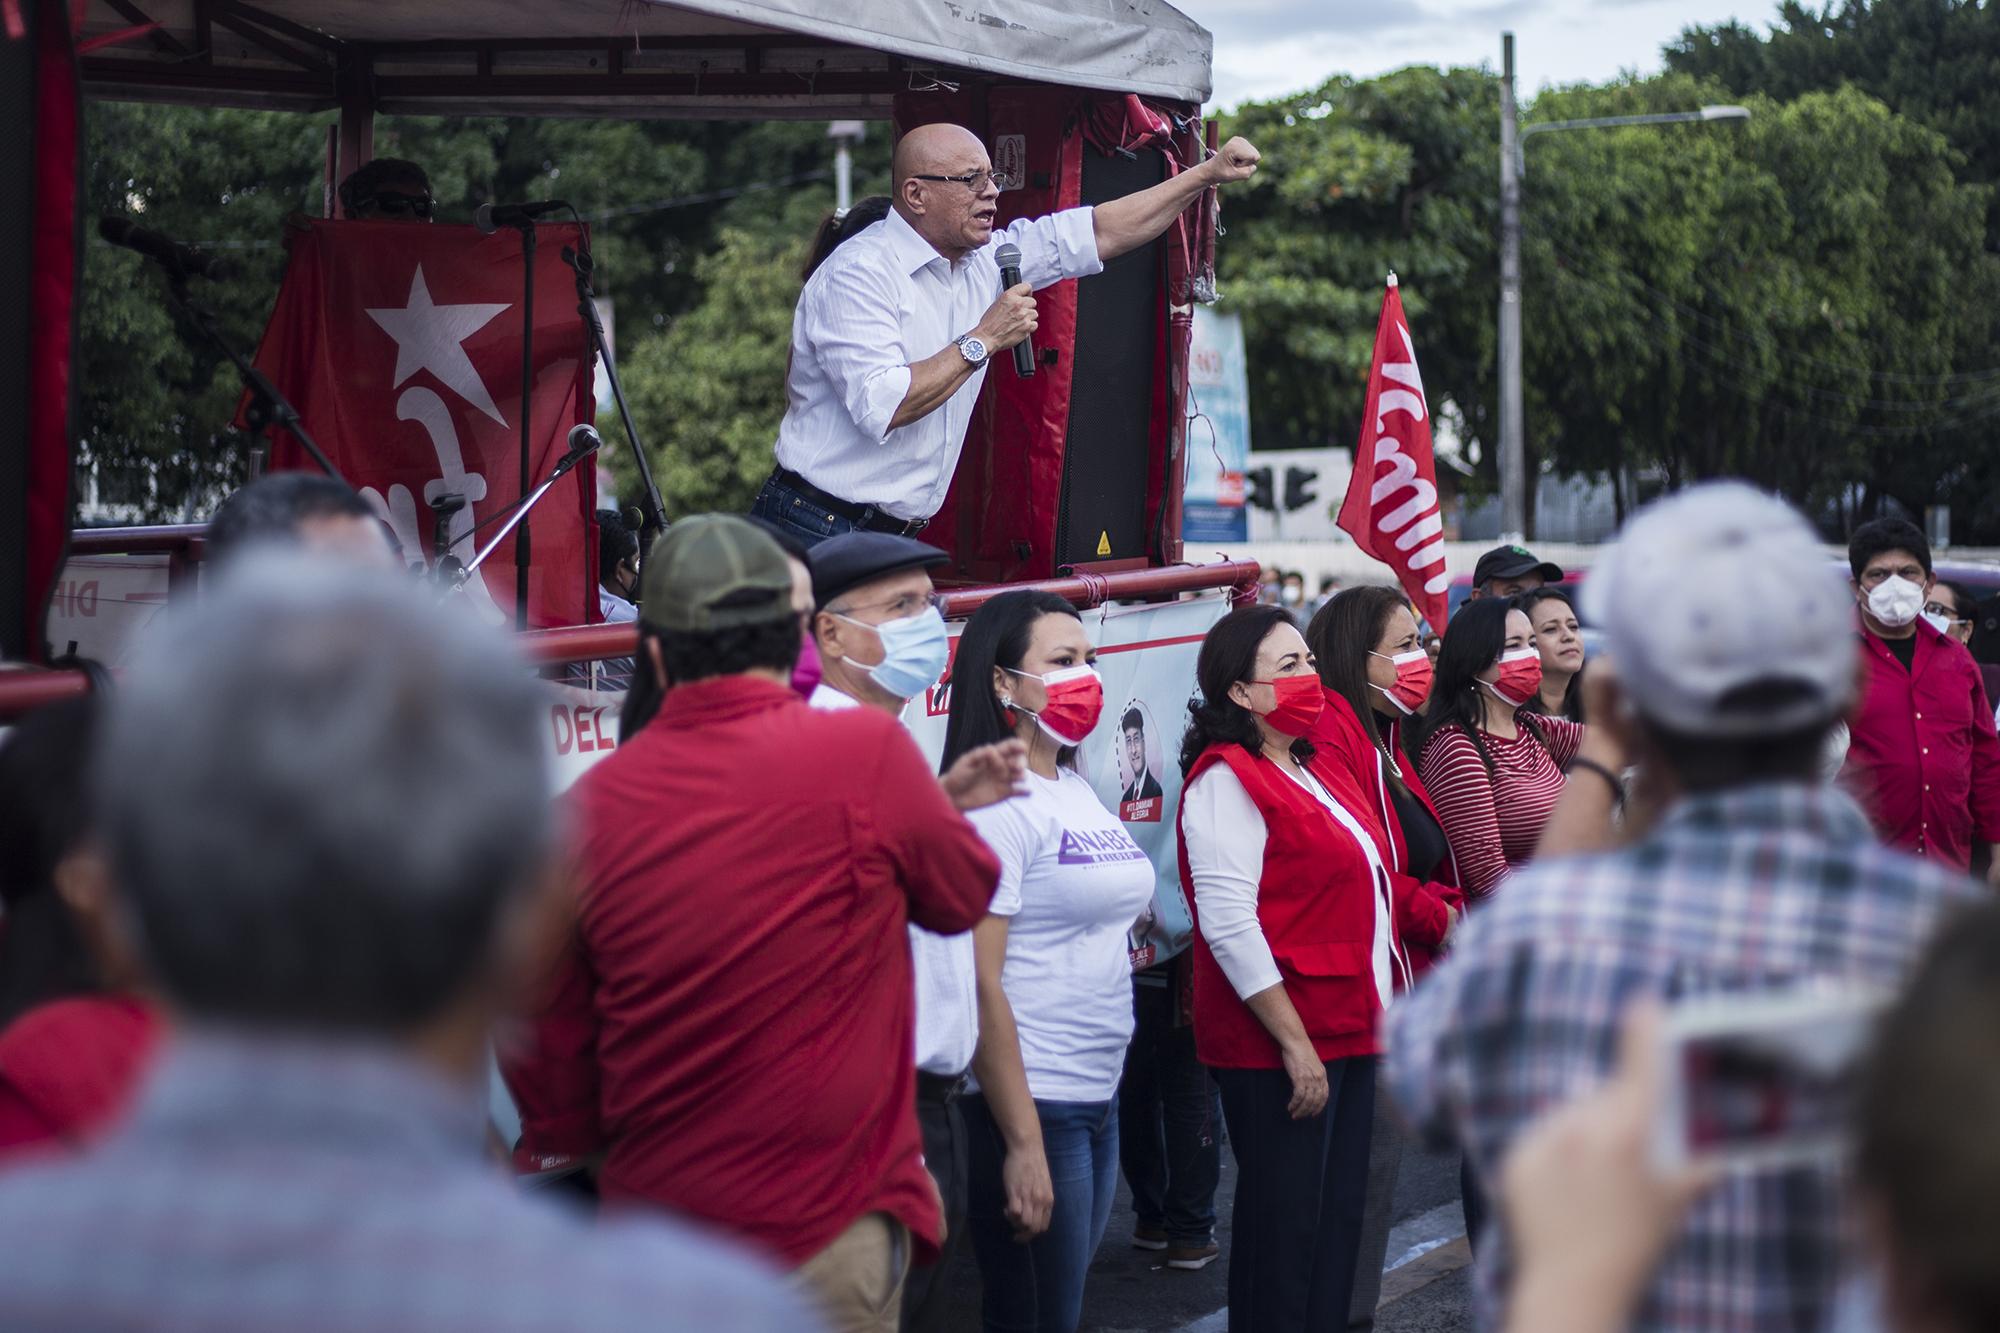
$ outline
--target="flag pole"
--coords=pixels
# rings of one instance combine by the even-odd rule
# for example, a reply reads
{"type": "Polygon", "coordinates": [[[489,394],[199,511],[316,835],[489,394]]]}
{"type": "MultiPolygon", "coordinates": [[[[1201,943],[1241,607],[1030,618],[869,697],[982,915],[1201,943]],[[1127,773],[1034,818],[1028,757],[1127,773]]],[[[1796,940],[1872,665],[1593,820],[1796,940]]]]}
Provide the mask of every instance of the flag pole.
{"type": "MultiPolygon", "coordinates": [[[[521,401],[519,429],[520,446],[519,469],[519,494],[525,500],[533,483],[530,436],[533,388],[533,310],[535,258],[537,246],[537,227],[530,219],[521,228],[524,268],[521,401]]],[[[515,619],[517,631],[527,629],[531,553],[529,524],[525,506],[515,535],[516,597],[515,619]]]]}

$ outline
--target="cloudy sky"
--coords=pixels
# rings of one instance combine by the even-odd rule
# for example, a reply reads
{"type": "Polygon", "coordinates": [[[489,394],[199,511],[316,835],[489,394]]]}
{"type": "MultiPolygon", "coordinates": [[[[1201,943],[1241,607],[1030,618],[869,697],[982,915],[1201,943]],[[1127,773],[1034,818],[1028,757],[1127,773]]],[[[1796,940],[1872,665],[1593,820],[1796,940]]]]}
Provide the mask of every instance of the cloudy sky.
{"type": "Polygon", "coordinates": [[[1627,69],[1649,74],[1661,68],[1660,48],[1688,25],[1737,19],[1762,29],[1777,8],[1773,0],[1462,0],[1172,0],[1175,5],[1215,34],[1214,105],[1227,107],[1247,98],[1264,98],[1309,87],[1338,71],[1366,77],[1414,63],[1499,66],[1501,32],[1512,29],[1517,39],[1517,65],[1525,95],[1545,85],[1608,79],[1627,69]]]}

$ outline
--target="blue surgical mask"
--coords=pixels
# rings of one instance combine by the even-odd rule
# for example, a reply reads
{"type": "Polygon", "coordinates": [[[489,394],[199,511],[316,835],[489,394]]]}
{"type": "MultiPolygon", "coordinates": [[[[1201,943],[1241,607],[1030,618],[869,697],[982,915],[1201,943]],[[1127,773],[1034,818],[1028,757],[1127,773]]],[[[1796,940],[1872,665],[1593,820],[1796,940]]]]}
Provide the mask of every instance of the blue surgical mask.
{"type": "Polygon", "coordinates": [[[949,635],[940,612],[933,605],[914,615],[871,626],[835,612],[836,617],[876,631],[885,653],[882,661],[867,668],[872,680],[891,695],[906,700],[918,696],[939,680],[947,664],[949,653],[949,635]]]}

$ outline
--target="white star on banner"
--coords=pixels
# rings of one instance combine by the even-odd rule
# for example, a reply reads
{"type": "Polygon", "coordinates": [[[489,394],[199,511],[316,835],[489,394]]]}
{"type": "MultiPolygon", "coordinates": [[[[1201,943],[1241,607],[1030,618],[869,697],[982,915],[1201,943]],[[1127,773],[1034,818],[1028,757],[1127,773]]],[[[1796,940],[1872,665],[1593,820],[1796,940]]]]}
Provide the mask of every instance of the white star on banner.
{"type": "Polygon", "coordinates": [[[505,303],[434,305],[420,266],[415,270],[406,308],[368,308],[365,312],[398,343],[393,387],[399,387],[420,369],[428,369],[449,388],[504,427],[506,423],[462,346],[463,341],[511,306],[505,303]]]}

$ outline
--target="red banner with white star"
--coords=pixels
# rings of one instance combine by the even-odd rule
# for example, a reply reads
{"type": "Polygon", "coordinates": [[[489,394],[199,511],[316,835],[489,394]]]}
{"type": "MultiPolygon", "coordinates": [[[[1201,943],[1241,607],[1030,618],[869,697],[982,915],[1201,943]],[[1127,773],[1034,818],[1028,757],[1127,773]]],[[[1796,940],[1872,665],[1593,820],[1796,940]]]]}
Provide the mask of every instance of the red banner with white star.
{"type": "MultiPolygon", "coordinates": [[[[395,221],[311,221],[288,231],[289,259],[284,281],[256,359],[342,474],[384,515],[411,561],[434,562],[432,499],[449,492],[465,496],[468,505],[448,521],[452,554],[468,564],[520,496],[523,244],[514,228],[485,237],[471,227],[395,221]]],[[[574,224],[539,225],[534,297],[533,373],[528,454],[531,490],[566,452],[570,427],[593,419],[592,356],[570,269],[559,260],[563,246],[578,246],[582,230],[574,224]]],[[[536,627],[586,623],[597,620],[591,516],[596,500],[592,467],[571,470],[532,510],[528,623],[536,627]]],[[[467,593],[512,623],[516,577],[511,535],[467,586],[467,593]]],[[[305,470],[315,466],[288,434],[276,431],[272,468],[305,470]]]]}

